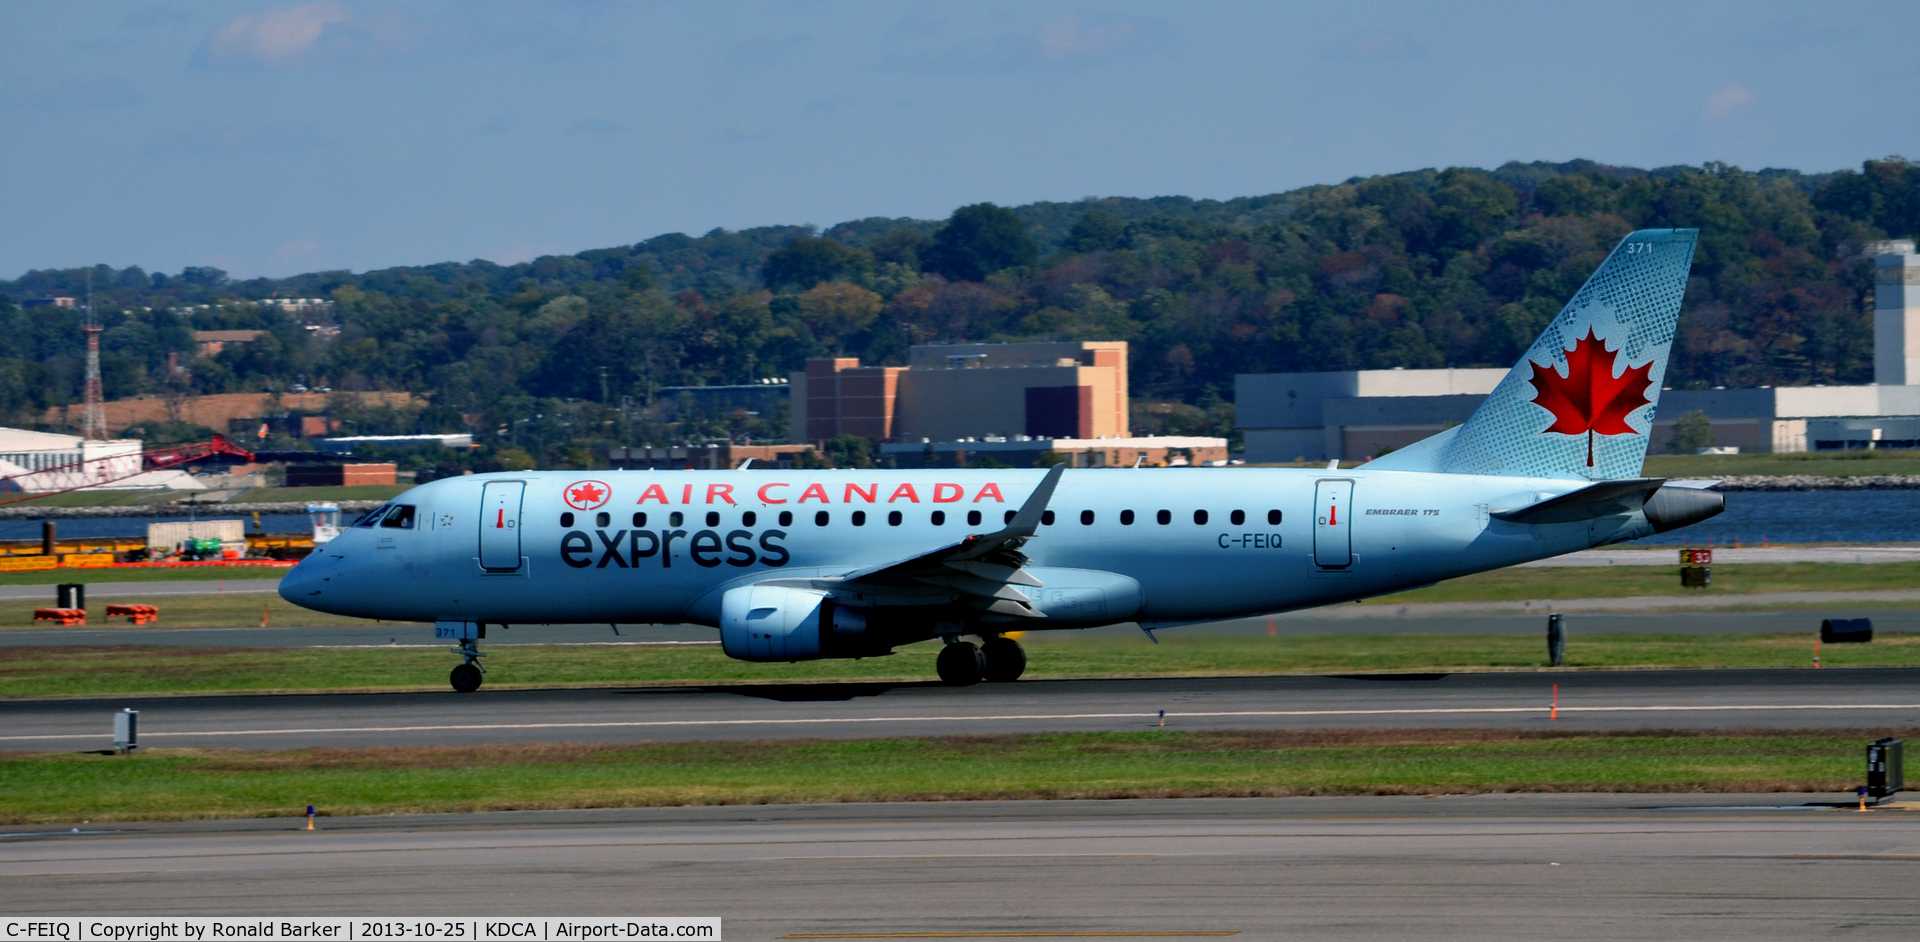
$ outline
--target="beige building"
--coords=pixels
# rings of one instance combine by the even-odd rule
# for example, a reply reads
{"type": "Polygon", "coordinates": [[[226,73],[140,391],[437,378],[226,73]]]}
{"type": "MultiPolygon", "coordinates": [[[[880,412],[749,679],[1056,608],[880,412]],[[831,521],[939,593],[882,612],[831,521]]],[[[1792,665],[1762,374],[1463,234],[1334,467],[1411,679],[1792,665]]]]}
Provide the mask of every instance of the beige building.
{"type": "Polygon", "coordinates": [[[792,440],[813,443],[849,433],[883,441],[955,441],[968,438],[1019,437],[1078,439],[1128,437],[1127,345],[1123,342],[1041,342],[1035,343],[928,345],[911,347],[908,367],[861,367],[857,359],[810,360],[806,372],[792,374],[792,440]]]}

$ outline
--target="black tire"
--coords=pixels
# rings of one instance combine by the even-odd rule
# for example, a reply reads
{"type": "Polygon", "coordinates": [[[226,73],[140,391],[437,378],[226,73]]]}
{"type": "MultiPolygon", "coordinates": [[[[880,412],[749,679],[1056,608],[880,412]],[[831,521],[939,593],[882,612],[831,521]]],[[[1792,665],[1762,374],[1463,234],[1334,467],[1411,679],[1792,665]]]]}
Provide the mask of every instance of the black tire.
{"type": "Polygon", "coordinates": [[[937,657],[936,670],[942,681],[951,686],[963,686],[975,684],[981,680],[985,665],[979,646],[964,641],[946,645],[937,657]]]}
{"type": "Polygon", "coordinates": [[[450,683],[455,691],[465,693],[473,692],[481,686],[483,674],[475,665],[462,663],[453,668],[449,676],[450,683]]]}
{"type": "Polygon", "coordinates": [[[986,641],[981,649],[985,664],[982,678],[989,682],[1013,682],[1021,676],[1027,664],[1027,658],[1023,648],[1017,641],[1003,637],[996,637],[986,641]]]}

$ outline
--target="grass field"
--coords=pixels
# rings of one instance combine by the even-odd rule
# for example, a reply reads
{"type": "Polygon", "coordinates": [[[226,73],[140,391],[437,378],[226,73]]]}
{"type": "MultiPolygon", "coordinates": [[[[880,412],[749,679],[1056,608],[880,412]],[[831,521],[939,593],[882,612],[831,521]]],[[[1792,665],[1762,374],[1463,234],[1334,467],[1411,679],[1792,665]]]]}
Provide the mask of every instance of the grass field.
{"type": "Polygon", "coordinates": [[[1840,477],[1867,475],[1920,475],[1920,451],[1847,451],[1772,454],[1712,455],[1648,455],[1642,473],[1649,477],[1684,478],[1709,478],[1730,475],[1766,475],[1771,476],[1804,475],[1840,477]]]}
{"type": "Polygon", "coordinates": [[[1358,794],[1435,794],[1501,791],[1752,792],[1785,791],[1839,792],[1858,783],[1861,744],[1888,731],[1583,734],[1496,730],[1188,732],[1158,729],[1140,732],[855,740],[712,742],[610,746],[572,744],[274,751],[152,750],[129,756],[46,754],[0,756],[0,823],[298,816],[309,803],[326,815],[715,804],[982,799],[1037,799],[1358,794]]]}
{"type": "MultiPolygon", "coordinates": [[[[446,674],[457,661],[444,646],[351,648],[208,648],[165,646],[0,647],[0,698],[149,694],[446,689],[446,674]]],[[[1167,632],[1158,646],[1141,637],[1027,637],[1028,679],[1103,677],[1197,676],[1535,669],[1545,665],[1545,644],[1540,637],[1500,635],[1335,635],[1304,637],[1188,636],[1167,632]]],[[[491,649],[487,688],[814,682],[930,682],[935,676],[936,642],[907,645],[889,657],[766,664],[729,660],[717,645],[516,645],[491,649]]],[[[1812,668],[1814,633],[1802,635],[1577,635],[1567,644],[1566,668],[1812,668]]],[[[1872,644],[1823,646],[1823,667],[1920,666],[1920,635],[1880,632],[1872,644]]],[[[417,630],[401,641],[426,642],[417,630]]]]}

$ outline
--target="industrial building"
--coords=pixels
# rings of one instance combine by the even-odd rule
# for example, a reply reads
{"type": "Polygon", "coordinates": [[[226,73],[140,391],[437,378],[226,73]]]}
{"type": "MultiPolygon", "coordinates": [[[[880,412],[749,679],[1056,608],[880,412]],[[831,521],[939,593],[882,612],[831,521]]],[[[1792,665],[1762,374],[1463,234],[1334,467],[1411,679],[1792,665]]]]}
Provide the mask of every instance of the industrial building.
{"type": "Polygon", "coordinates": [[[205,486],[184,471],[176,469],[141,472],[143,442],[137,439],[87,440],[83,437],[0,427],[0,490],[38,492],[57,491],[83,487],[107,489],[201,489],[205,486]]]}
{"type": "Polygon", "coordinates": [[[926,345],[911,347],[907,367],[869,367],[852,358],[808,360],[807,370],[791,374],[791,438],[797,442],[819,442],[846,434],[890,442],[956,442],[969,438],[1127,438],[1128,432],[1127,345],[1123,342],[1038,342],[1034,343],[926,345]]]}
{"type": "Polygon", "coordinates": [[[980,466],[987,461],[1010,467],[1035,467],[1057,460],[1079,468],[1150,466],[1155,467],[1216,466],[1228,464],[1228,443],[1225,438],[1188,436],[1159,436],[1131,438],[1052,438],[1021,435],[1005,438],[998,436],[957,441],[882,443],[881,456],[888,467],[911,468],[980,466]]]}
{"type": "MultiPolygon", "coordinates": [[[[1901,240],[1875,245],[1875,383],[1868,385],[1662,391],[1650,438],[1650,453],[1671,452],[1674,425],[1683,415],[1698,410],[1708,415],[1715,447],[1754,453],[1920,447],[1920,258],[1912,241],[1901,240]]],[[[1363,459],[1397,449],[1465,421],[1505,375],[1508,369],[1444,369],[1238,375],[1236,379],[1237,424],[1244,432],[1247,461],[1258,463],[1363,459]]]]}

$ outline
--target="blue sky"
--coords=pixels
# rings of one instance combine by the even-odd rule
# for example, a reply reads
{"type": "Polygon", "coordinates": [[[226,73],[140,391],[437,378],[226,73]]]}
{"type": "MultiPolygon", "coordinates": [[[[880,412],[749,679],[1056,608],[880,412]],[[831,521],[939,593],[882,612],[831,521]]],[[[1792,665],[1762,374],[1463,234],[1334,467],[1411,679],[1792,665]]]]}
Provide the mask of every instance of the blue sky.
{"type": "Polygon", "coordinates": [[[1885,154],[1920,155],[1916,80],[1920,5],[1809,3],[1050,2],[528,2],[103,3],[13,0],[0,6],[0,116],[11,138],[0,154],[0,278],[35,268],[101,263],[166,271],[211,264],[241,277],[485,258],[500,262],[635,242],[662,233],[885,216],[943,217],[963,203],[1071,200],[1090,195],[1236,197],[1413,168],[1583,157],[1638,167],[1720,160],[1751,168],[1842,169],[1885,154]]]}

